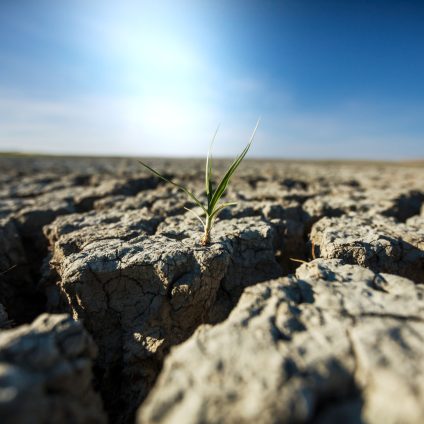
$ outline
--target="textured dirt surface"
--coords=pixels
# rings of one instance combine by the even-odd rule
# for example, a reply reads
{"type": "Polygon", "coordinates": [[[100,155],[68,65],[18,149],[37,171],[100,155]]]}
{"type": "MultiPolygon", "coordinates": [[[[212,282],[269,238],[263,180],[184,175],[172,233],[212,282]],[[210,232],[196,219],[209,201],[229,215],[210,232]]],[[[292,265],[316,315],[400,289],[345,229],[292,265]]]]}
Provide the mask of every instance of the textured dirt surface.
{"type": "Polygon", "coordinates": [[[424,382],[423,376],[424,354],[424,286],[415,284],[409,280],[387,274],[376,274],[359,266],[343,265],[341,261],[318,259],[300,267],[295,276],[259,284],[247,289],[228,319],[215,327],[202,326],[190,340],[173,350],[167,359],[159,381],[138,414],[138,423],[172,423],[182,421],[192,423],[238,423],[345,422],[347,415],[356,422],[423,422],[424,382]]]}
{"type": "MultiPolygon", "coordinates": [[[[73,411],[73,422],[105,422],[105,411],[109,422],[208,423],[231,422],[320,422],[421,423],[424,419],[423,370],[424,204],[424,170],[421,164],[258,161],[245,161],[234,177],[225,198],[238,204],[221,212],[208,247],[200,246],[201,225],[185,208],[194,206],[181,191],[146,173],[134,159],[11,157],[0,160],[0,340],[14,340],[17,351],[0,342],[0,382],[4,390],[0,402],[2,422],[59,422],[66,411],[73,411]],[[74,321],[75,327],[65,350],[59,346],[74,321]],[[52,374],[61,381],[63,371],[67,381],[58,395],[52,374]],[[38,352],[29,359],[28,336],[38,352]],[[78,380],[82,388],[77,397],[73,391],[78,380]],[[53,410],[50,421],[45,419],[46,408],[53,410]],[[18,409],[17,402],[29,407],[18,409]]],[[[152,159],[149,163],[203,197],[204,161],[152,159]]],[[[229,162],[217,161],[216,175],[223,171],[229,162]]]]}
{"type": "Polygon", "coordinates": [[[0,421],[5,424],[30,423],[88,422],[97,423],[107,423],[100,396],[94,392],[92,385],[92,361],[96,355],[96,348],[91,338],[80,323],[73,321],[68,315],[54,315],[42,314],[30,325],[23,325],[15,329],[3,330],[0,334],[0,421]]]}

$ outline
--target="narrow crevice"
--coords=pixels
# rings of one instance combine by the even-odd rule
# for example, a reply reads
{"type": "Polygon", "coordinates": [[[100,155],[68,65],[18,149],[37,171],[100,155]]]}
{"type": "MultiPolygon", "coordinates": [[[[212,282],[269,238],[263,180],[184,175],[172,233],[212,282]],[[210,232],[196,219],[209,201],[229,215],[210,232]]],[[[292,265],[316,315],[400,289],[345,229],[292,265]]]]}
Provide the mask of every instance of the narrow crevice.
{"type": "Polygon", "coordinates": [[[39,282],[41,277],[41,269],[44,258],[47,253],[47,246],[31,236],[25,236],[20,233],[18,225],[15,225],[16,233],[16,249],[19,245],[20,255],[17,262],[10,258],[11,268],[2,276],[0,276],[2,287],[2,295],[7,296],[2,301],[14,326],[31,323],[36,317],[46,311],[46,296],[39,286],[39,282]]]}

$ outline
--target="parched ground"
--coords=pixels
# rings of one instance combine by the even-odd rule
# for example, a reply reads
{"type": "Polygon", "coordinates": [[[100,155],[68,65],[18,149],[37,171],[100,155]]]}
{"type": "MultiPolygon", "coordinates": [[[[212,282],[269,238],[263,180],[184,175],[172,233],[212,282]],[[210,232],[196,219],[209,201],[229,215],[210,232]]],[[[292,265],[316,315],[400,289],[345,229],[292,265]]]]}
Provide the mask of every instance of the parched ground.
{"type": "MultiPolygon", "coordinates": [[[[423,423],[424,414],[424,163],[318,162],[245,160],[233,179],[225,198],[238,204],[223,211],[216,222],[210,247],[200,246],[201,225],[185,208],[195,207],[183,193],[146,172],[135,159],[26,157],[1,157],[0,171],[0,422],[9,423],[297,423],[423,423]]],[[[151,159],[149,163],[167,176],[203,197],[204,161],[198,160],[151,159]]],[[[215,176],[222,174],[229,162],[217,160],[215,176]]]]}

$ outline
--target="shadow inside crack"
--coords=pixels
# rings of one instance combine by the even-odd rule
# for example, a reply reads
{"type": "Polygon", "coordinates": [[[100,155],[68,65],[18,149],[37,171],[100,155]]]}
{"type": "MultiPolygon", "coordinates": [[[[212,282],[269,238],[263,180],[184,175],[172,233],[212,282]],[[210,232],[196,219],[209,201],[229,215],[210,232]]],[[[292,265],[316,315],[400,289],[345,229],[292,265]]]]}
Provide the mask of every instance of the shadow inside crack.
{"type": "Polygon", "coordinates": [[[353,394],[344,398],[328,398],[324,403],[320,404],[315,414],[314,418],[311,419],[310,423],[313,424],[365,424],[362,414],[364,404],[360,393],[353,394]]]}
{"type": "Polygon", "coordinates": [[[404,194],[400,195],[395,201],[394,205],[382,213],[384,215],[389,217],[393,217],[399,222],[406,222],[406,220],[416,215],[419,215],[421,208],[424,203],[424,192],[414,190],[404,194]]]}

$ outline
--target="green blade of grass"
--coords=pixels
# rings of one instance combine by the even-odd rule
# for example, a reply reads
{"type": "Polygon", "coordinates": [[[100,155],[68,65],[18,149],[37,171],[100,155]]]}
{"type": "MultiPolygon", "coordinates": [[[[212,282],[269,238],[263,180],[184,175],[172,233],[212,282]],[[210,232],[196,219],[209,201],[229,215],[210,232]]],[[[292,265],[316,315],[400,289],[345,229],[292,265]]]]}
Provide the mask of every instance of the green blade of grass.
{"type": "Polygon", "coordinates": [[[220,125],[218,124],[209,146],[209,148],[206,161],[205,178],[205,184],[206,194],[209,202],[212,196],[212,147],[218,132],[220,125]]]}
{"type": "Polygon", "coordinates": [[[246,155],[252,143],[257,129],[260,121],[259,118],[247,145],[240,155],[236,158],[227,171],[214,193],[210,202],[208,206],[208,211],[210,214],[214,210],[215,206],[224,193],[227,187],[232,176],[246,155]]]}
{"type": "Polygon", "coordinates": [[[217,207],[213,212],[210,217],[213,219],[213,218],[217,217],[218,214],[225,208],[231,206],[237,205],[237,202],[226,202],[217,207]]]}
{"type": "Polygon", "coordinates": [[[204,228],[206,224],[205,223],[199,215],[191,209],[184,207],[184,209],[191,213],[202,223],[202,224],[204,228]]]}
{"type": "Polygon", "coordinates": [[[142,165],[155,175],[166,182],[170,183],[185,192],[205,213],[207,213],[206,209],[197,198],[194,194],[184,187],[164,177],[159,173],[155,170],[140,160],[139,159],[139,163],[142,165]]]}

